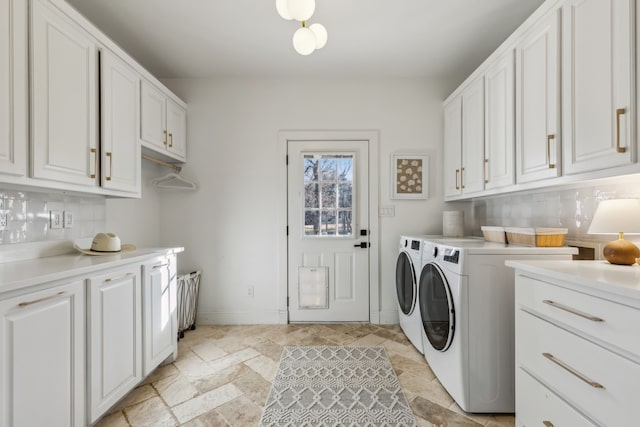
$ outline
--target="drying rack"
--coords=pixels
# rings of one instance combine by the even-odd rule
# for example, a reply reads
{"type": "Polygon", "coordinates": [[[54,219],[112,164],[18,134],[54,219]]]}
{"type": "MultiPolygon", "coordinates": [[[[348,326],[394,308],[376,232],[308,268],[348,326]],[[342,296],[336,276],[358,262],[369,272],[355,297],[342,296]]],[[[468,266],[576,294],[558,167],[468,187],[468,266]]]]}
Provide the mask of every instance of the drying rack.
{"type": "Polygon", "coordinates": [[[147,155],[143,154],[142,158],[151,162],[170,168],[173,171],[159,178],[152,180],[152,185],[156,188],[162,189],[185,190],[197,190],[197,184],[179,174],[183,170],[180,166],[157,159],[147,155]]]}

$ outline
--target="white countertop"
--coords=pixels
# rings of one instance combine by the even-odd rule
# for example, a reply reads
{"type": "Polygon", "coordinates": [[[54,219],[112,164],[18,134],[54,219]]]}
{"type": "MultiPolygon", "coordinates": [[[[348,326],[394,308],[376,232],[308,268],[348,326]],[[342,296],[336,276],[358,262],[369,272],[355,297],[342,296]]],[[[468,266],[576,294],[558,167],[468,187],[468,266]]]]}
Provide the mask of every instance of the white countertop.
{"type": "Polygon", "coordinates": [[[183,252],[184,248],[177,247],[175,248],[139,248],[134,251],[119,254],[95,256],[86,255],[76,252],[70,254],[0,263],[0,294],[7,292],[58,280],[92,273],[99,270],[137,262],[141,262],[154,256],[183,252]]]}
{"type": "Polygon", "coordinates": [[[628,299],[636,300],[636,303],[640,302],[640,266],[636,264],[629,266],[611,264],[606,261],[544,261],[540,260],[528,261],[509,260],[505,262],[506,266],[514,268],[519,271],[545,276],[572,285],[593,289],[600,293],[608,293],[628,299]]]}

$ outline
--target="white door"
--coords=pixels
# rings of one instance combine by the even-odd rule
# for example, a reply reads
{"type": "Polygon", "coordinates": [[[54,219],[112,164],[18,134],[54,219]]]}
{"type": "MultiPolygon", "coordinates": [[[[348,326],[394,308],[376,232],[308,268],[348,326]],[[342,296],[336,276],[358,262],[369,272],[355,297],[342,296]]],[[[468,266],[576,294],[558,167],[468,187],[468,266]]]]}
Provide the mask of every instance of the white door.
{"type": "Polygon", "coordinates": [[[461,187],[460,178],[462,159],[462,96],[457,96],[444,106],[444,178],[444,193],[445,197],[457,196],[461,194],[461,187]]]}
{"type": "Polygon", "coordinates": [[[462,193],[467,194],[484,190],[484,78],[480,77],[464,90],[462,96],[462,156],[461,183],[462,193]]]}
{"type": "Polygon", "coordinates": [[[187,113],[185,109],[170,99],[167,99],[166,104],[166,124],[168,133],[167,138],[167,142],[168,154],[177,159],[182,161],[186,161],[186,121],[187,113]]]}
{"type": "Polygon", "coordinates": [[[288,143],[288,274],[289,320],[295,322],[340,322],[369,321],[369,224],[368,141],[290,141],[288,143]]]}
{"type": "Polygon", "coordinates": [[[166,124],[166,98],[161,92],[145,80],[141,82],[141,131],[140,138],[143,145],[163,151],[167,149],[167,140],[168,138],[166,124]]]}

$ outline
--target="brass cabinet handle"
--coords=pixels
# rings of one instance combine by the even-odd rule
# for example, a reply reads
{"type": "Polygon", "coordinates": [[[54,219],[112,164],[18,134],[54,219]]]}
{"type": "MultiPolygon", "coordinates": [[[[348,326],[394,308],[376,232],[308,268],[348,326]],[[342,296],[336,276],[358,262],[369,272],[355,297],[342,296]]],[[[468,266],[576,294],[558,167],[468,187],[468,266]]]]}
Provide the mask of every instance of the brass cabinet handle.
{"type": "Polygon", "coordinates": [[[556,358],[550,353],[542,353],[543,356],[552,362],[570,373],[575,376],[582,381],[594,388],[604,389],[604,386],[596,382],[589,379],[585,376],[574,369],[565,363],[556,358]]]}
{"type": "Polygon", "coordinates": [[[66,293],[61,291],[53,295],[30,301],[24,302],[18,304],[19,307],[25,307],[31,305],[48,300],[56,298],[66,293]]]}
{"type": "Polygon", "coordinates": [[[90,178],[96,178],[97,174],[98,162],[97,149],[95,148],[91,148],[90,151],[90,153],[94,155],[94,173],[90,174],[90,178]]]}
{"type": "Polygon", "coordinates": [[[460,189],[459,182],[458,184],[459,179],[460,169],[456,169],[456,186],[456,190],[458,190],[460,189]]]}
{"type": "Polygon", "coordinates": [[[168,266],[170,264],[168,263],[165,263],[161,264],[155,265],[154,264],[153,269],[155,269],[168,266]]]}
{"type": "Polygon", "coordinates": [[[113,173],[112,175],[112,171],[113,161],[112,153],[110,152],[106,152],[106,156],[108,157],[109,161],[109,174],[106,178],[107,181],[111,181],[113,173]]]}
{"type": "Polygon", "coordinates": [[[484,177],[484,182],[485,184],[489,183],[488,175],[488,171],[487,168],[489,163],[489,159],[484,159],[484,165],[483,169],[484,177]]]}
{"type": "Polygon", "coordinates": [[[113,278],[109,278],[104,281],[109,282],[110,282],[119,280],[127,277],[132,276],[135,274],[133,273],[127,273],[127,274],[113,278]]]}
{"type": "Polygon", "coordinates": [[[463,171],[464,173],[464,168],[463,166],[460,170],[461,185],[461,189],[463,189],[465,188],[464,184],[463,171]]]}
{"type": "Polygon", "coordinates": [[[173,147],[173,134],[171,133],[169,133],[169,147],[173,147]]]}
{"type": "Polygon", "coordinates": [[[551,134],[547,136],[547,160],[548,168],[552,169],[555,168],[555,164],[551,163],[551,141],[556,139],[554,134],[551,134]]]}
{"type": "Polygon", "coordinates": [[[164,139],[163,143],[166,147],[167,143],[167,132],[168,134],[167,130],[162,131],[164,132],[164,139]]]}
{"type": "Polygon", "coordinates": [[[604,322],[604,319],[594,316],[582,312],[551,300],[542,300],[543,303],[559,309],[594,322],[604,322]]]}
{"type": "Polygon", "coordinates": [[[626,113],[626,112],[625,108],[619,108],[621,109],[616,109],[616,149],[618,153],[625,153],[626,151],[626,147],[621,147],[620,144],[620,116],[626,113]]]}
{"type": "Polygon", "coordinates": [[[554,427],[554,425],[551,421],[545,420],[544,419],[543,424],[546,427],[554,427]]]}

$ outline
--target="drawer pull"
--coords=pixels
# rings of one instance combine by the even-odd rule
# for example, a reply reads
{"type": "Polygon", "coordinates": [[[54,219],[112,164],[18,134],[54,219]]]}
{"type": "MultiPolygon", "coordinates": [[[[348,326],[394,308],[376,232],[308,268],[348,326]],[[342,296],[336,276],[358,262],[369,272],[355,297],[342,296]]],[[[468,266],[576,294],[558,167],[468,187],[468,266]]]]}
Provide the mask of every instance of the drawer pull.
{"type": "Polygon", "coordinates": [[[554,424],[551,422],[547,420],[545,420],[544,422],[543,420],[543,425],[547,427],[554,427],[554,424]]]}
{"type": "Polygon", "coordinates": [[[551,300],[543,300],[543,303],[578,316],[594,322],[604,322],[604,319],[584,313],[570,307],[563,305],[551,300]]]}
{"type": "Polygon", "coordinates": [[[59,297],[59,296],[64,294],[66,292],[59,292],[56,294],[52,295],[35,300],[31,301],[23,302],[18,304],[19,307],[24,307],[35,304],[41,302],[59,297]]]}
{"type": "Polygon", "coordinates": [[[168,263],[165,263],[161,264],[155,265],[154,264],[153,269],[155,269],[168,266],[170,264],[168,263]]]}
{"type": "Polygon", "coordinates": [[[129,277],[134,275],[134,273],[127,273],[127,274],[113,278],[109,278],[104,281],[109,282],[115,281],[129,277]]]}
{"type": "Polygon", "coordinates": [[[542,353],[543,356],[548,359],[552,362],[564,369],[592,387],[597,388],[604,389],[604,386],[594,381],[590,380],[586,377],[580,373],[563,362],[556,358],[550,353],[542,353]]]}

